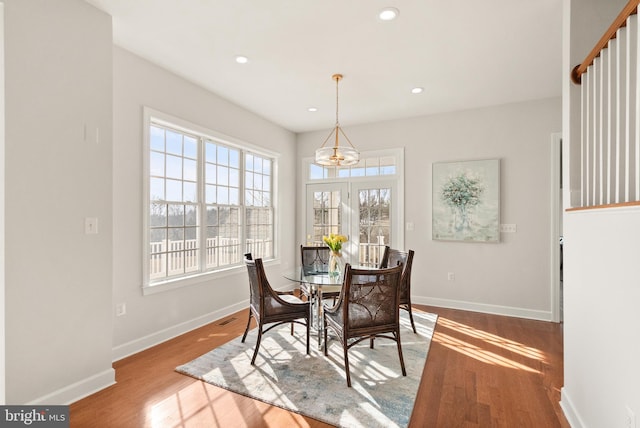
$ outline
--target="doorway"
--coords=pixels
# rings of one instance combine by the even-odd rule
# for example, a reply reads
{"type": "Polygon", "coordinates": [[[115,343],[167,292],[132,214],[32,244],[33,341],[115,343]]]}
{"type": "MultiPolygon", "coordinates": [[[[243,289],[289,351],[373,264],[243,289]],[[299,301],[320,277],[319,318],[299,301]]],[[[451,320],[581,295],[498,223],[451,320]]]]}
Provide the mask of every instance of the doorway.
{"type": "Polygon", "coordinates": [[[324,245],[322,237],[331,233],[347,235],[348,240],[343,246],[343,258],[349,263],[361,266],[379,266],[385,245],[396,246],[403,244],[400,207],[396,180],[372,180],[368,179],[348,182],[340,182],[307,184],[305,233],[307,245],[324,245]]]}
{"type": "Polygon", "coordinates": [[[551,197],[551,234],[550,238],[551,246],[551,273],[550,277],[551,289],[551,320],[559,323],[563,321],[563,211],[564,213],[562,194],[563,181],[562,176],[562,134],[558,133],[551,134],[551,187],[550,191],[551,197]]]}

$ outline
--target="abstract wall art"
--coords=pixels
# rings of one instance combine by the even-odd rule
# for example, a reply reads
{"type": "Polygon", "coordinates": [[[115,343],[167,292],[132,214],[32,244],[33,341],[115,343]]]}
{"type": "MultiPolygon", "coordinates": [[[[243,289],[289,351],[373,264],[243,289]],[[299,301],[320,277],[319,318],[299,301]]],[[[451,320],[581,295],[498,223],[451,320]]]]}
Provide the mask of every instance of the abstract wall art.
{"type": "Polygon", "coordinates": [[[479,242],[500,242],[500,161],[496,159],[452,162],[441,162],[433,163],[432,174],[432,239],[437,240],[479,242]]]}

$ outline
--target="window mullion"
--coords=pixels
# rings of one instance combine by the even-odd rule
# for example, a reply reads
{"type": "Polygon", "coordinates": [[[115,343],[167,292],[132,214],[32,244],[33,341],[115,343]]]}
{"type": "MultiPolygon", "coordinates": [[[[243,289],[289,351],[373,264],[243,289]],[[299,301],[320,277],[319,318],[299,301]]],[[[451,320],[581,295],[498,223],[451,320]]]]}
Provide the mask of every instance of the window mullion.
{"type": "Polygon", "coordinates": [[[207,251],[206,238],[207,234],[206,221],[205,180],[205,167],[204,169],[205,159],[204,153],[205,147],[205,139],[201,137],[198,137],[197,181],[198,215],[199,240],[200,250],[200,272],[205,272],[207,269],[206,260],[207,262],[207,251]]]}
{"type": "Polygon", "coordinates": [[[245,179],[246,171],[246,151],[241,149],[240,156],[240,175],[239,179],[240,193],[239,198],[240,220],[242,222],[240,226],[240,237],[242,245],[242,252],[244,255],[247,251],[247,240],[246,199],[245,179]]]}

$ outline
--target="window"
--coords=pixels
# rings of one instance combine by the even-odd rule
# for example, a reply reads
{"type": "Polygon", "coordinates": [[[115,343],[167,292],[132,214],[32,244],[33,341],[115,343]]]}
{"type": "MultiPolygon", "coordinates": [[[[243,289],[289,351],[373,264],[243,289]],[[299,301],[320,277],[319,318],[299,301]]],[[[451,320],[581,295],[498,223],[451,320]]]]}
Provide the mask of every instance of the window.
{"type": "Polygon", "coordinates": [[[245,159],[245,220],[247,236],[246,243],[247,252],[254,254],[260,254],[266,258],[273,257],[273,229],[272,186],[272,162],[268,159],[248,152],[245,159]]]}
{"type": "Polygon", "coordinates": [[[164,115],[156,116],[145,110],[145,126],[148,131],[148,153],[146,182],[148,197],[145,213],[147,236],[145,247],[145,287],[241,265],[244,253],[251,252],[255,257],[272,258],[274,254],[273,175],[274,158],[242,146],[238,143],[214,137],[212,132],[192,130],[176,118],[172,124],[164,115]]]}
{"type": "Polygon", "coordinates": [[[392,176],[397,174],[397,156],[391,155],[389,156],[373,156],[361,159],[357,165],[349,167],[339,167],[341,168],[321,166],[311,163],[309,165],[308,174],[309,180],[324,180],[334,178],[367,177],[391,175],[392,176]]]}

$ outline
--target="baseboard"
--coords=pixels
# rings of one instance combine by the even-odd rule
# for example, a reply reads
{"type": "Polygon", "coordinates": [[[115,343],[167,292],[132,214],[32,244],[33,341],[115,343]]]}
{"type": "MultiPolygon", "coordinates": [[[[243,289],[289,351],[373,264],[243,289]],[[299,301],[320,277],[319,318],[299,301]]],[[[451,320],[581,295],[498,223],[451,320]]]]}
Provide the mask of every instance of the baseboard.
{"type": "Polygon", "coordinates": [[[561,389],[561,396],[560,405],[567,420],[572,428],[580,428],[585,427],[577,413],[569,396],[569,395],[563,386],[561,389]]]}
{"type": "Polygon", "coordinates": [[[113,362],[121,359],[132,355],[171,339],[210,323],[248,307],[248,300],[226,307],[182,323],[132,341],[126,343],[113,348],[112,353],[113,362]]]}
{"type": "MultiPolygon", "coordinates": [[[[248,300],[218,310],[143,337],[126,343],[113,348],[112,359],[116,361],[142,351],[195,329],[210,323],[248,307],[248,300]]],[[[545,321],[552,321],[551,311],[537,311],[528,309],[484,304],[462,301],[416,296],[412,296],[412,302],[418,304],[486,313],[545,321]]]]}
{"type": "Polygon", "coordinates": [[[479,303],[446,299],[417,296],[412,296],[412,303],[454,309],[508,316],[535,320],[548,321],[552,321],[552,315],[551,311],[541,311],[523,308],[512,307],[496,305],[491,305],[479,303]]]}
{"type": "Polygon", "coordinates": [[[28,405],[67,405],[79,400],[103,389],[115,384],[115,370],[111,368],[102,372],[80,381],[72,384],[46,395],[26,403],[28,405]]]}

